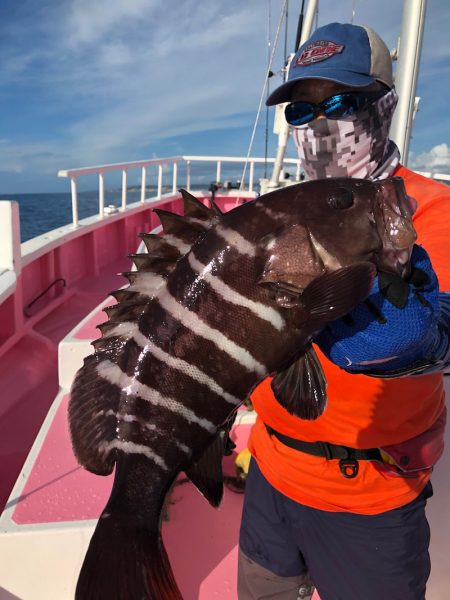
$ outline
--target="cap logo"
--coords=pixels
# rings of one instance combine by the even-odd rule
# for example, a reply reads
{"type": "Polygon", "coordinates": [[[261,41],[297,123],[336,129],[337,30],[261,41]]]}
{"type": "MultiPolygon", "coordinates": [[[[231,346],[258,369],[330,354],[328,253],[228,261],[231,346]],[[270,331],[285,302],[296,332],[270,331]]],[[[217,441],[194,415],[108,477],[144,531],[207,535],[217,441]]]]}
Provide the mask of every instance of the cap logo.
{"type": "Polygon", "coordinates": [[[305,66],[325,60],[336,54],[341,53],[345,47],[345,45],[340,45],[331,41],[321,40],[312,43],[306,47],[304,49],[297,59],[295,63],[294,67],[301,66],[305,66]]]}

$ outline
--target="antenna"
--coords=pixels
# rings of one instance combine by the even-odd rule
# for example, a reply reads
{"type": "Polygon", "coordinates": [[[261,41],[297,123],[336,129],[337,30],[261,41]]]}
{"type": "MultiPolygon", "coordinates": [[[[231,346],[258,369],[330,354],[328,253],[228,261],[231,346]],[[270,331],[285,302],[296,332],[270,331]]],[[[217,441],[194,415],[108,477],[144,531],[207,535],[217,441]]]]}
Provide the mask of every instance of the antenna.
{"type": "Polygon", "coordinates": [[[301,34],[302,34],[304,15],[304,8],[305,0],[302,0],[298,23],[297,30],[295,45],[294,52],[296,52],[300,46],[301,34]]]}

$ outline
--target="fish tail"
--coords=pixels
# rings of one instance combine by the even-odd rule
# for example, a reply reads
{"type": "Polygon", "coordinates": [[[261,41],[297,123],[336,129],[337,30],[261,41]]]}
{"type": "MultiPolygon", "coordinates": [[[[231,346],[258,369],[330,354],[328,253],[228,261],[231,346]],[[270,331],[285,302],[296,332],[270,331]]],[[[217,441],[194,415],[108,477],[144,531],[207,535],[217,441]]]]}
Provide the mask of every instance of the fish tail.
{"type": "Polygon", "coordinates": [[[182,596],[175,581],[159,531],[154,531],[131,524],[126,514],[116,513],[109,513],[105,510],[101,516],[90,543],[79,577],[74,600],[182,600],[182,596]]]}

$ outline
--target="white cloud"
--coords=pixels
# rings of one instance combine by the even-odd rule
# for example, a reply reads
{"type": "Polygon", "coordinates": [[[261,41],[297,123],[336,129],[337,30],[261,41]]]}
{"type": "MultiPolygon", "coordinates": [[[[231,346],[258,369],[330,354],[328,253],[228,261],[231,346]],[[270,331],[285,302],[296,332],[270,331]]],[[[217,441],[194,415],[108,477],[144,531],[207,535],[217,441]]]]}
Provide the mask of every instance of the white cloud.
{"type": "Polygon", "coordinates": [[[48,175],[56,175],[57,170],[61,167],[61,161],[73,160],[73,157],[67,152],[67,148],[64,144],[54,143],[46,147],[42,142],[25,142],[21,143],[6,139],[0,139],[0,172],[5,173],[23,173],[27,171],[33,171],[48,175]]]}
{"type": "Polygon", "coordinates": [[[437,172],[450,173],[450,149],[447,143],[442,143],[431,148],[431,150],[412,157],[411,165],[417,170],[421,170],[437,172]]]}
{"type": "Polygon", "coordinates": [[[92,45],[102,38],[109,34],[113,36],[123,34],[125,29],[136,20],[139,20],[157,4],[157,0],[94,0],[78,0],[70,4],[70,9],[63,27],[65,34],[64,38],[68,46],[75,48],[81,45],[92,45]]]}
{"type": "Polygon", "coordinates": [[[99,63],[105,68],[114,68],[127,65],[133,63],[133,57],[129,48],[123,42],[117,41],[119,42],[113,42],[107,43],[101,47],[99,54],[99,63]]]}
{"type": "MultiPolygon", "coordinates": [[[[24,0],[20,19],[11,19],[3,25],[8,34],[3,44],[4,59],[0,76],[0,101],[9,94],[15,109],[4,120],[21,126],[15,135],[10,128],[1,135],[10,140],[8,150],[0,147],[1,170],[55,173],[58,169],[147,158],[143,154],[158,147],[158,142],[172,137],[174,149],[183,146],[182,136],[208,130],[247,126],[252,127],[267,64],[267,2],[259,0],[218,0],[200,3],[196,0],[79,0],[70,3],[51,0],[36,5],[32,0],[24,0]]],[[[374,3],[350,0],[322,0],[319,16],[319,26],[334,20],[350,21],[356,5],[355,23],[367,23],[382,35],[391,47],[395,44],[401,21],[401,3],[384,0],[374,3]]],[[[428,40],[436,30],[438,34],[426,48],[427,57],[445,52],[446,21],[439,9],[429,5],[427,18],[428,40]]],[[[419,119],[415,125],[414,137],[424,149],[445,138],[446,126],[441,108],[438,131],[431,134],[431,120],[421,130],[419,119]],[[420,131],[426,131],[425,141],[420,131]]],[[[436,107],[437,87],[441,85],[443,97],[448,86],[444,77],[426,78],[433,61],[428,61],[427,70],[421,69],[421,80],[429,82],[423,93],[425,110],[427,98],[436,107]]],[[[438,144],[429,152],[418,156],[423,163],[447,164],[449,150],[445,144],[438,144]]],[[[283,0],[270,0],[272,11],[272,41],[283,0]]],[[[277,72],[283,64],[283,30],[273,68],[277,72]]],[[[291,11],[288,52],[295,36],[297,13],[291,11]]],[[[226,154],[230,151],[221,145],[217,134],[218,153],[226,154]]],[[[435,0],[447,15],[450,10],[442,0],[435,0]]],[[[282,81],[279,76],[271,81],[271,90],[282,81]]],[[[242,140],[242,154],[249,140],[242,140]]]]}

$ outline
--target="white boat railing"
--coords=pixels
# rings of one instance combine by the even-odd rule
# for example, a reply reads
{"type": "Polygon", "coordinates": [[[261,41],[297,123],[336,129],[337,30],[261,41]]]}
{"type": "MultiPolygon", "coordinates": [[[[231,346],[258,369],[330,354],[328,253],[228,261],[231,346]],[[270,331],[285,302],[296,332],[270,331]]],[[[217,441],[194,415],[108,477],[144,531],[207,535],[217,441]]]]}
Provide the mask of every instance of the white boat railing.
{"type": "Polygon", "coordinates": [[[415,170],[416,173],[425,177],[432,179],[438,180],[445,183],[450,184],[450,174],[448,173],[440,173],[432,171],[421,171],[415,170]]]}
{"type": "MultiPolygon", "coordinates": [[[[113,172],[122,172],[121,203],[120,210],[125,211],[127,207],[128,181],[128,174],[130,170],[141,170],[140,189],[140,203],[144,203],[146,199],[147,186],[149,182],[148,169],[155,166],[157,170],[156,189],[156,198],[161,198],[164,184],[164,175],[170,175],[170,167],[172,167],[171,178],[171,185],[172,193],[176,193],[179,186],[179,165],[185,166],[185,188],[190,191],[193,182],[191,170],[192,163],[215,163],[215,170],[213,171],[214,181],[221,182],[224,164],[239,164],[243,166],[248,161],[249,166],[246,190],[250,193],[254,192],[255,182],[255,164],[273,164],[276,160],[272,158],[263,158],[229,157],[225,156],[215,157],[189,155],[173,157],[103,165],[64,170],[58,172],[59,177],[69,178],[71,182],[72,210],[72,221],[73,227],[78,227],[79,223],[78,208],[78,191],[77,182],[80,177],[90,175],[98,175],[99,209],[98,213],[100,218],[105,217],[105,174],[113,172]]],[[[300,162],[296,159],[285,159],[284,163],[296,166],[295,181],[300,179],[300,162]]]]}

